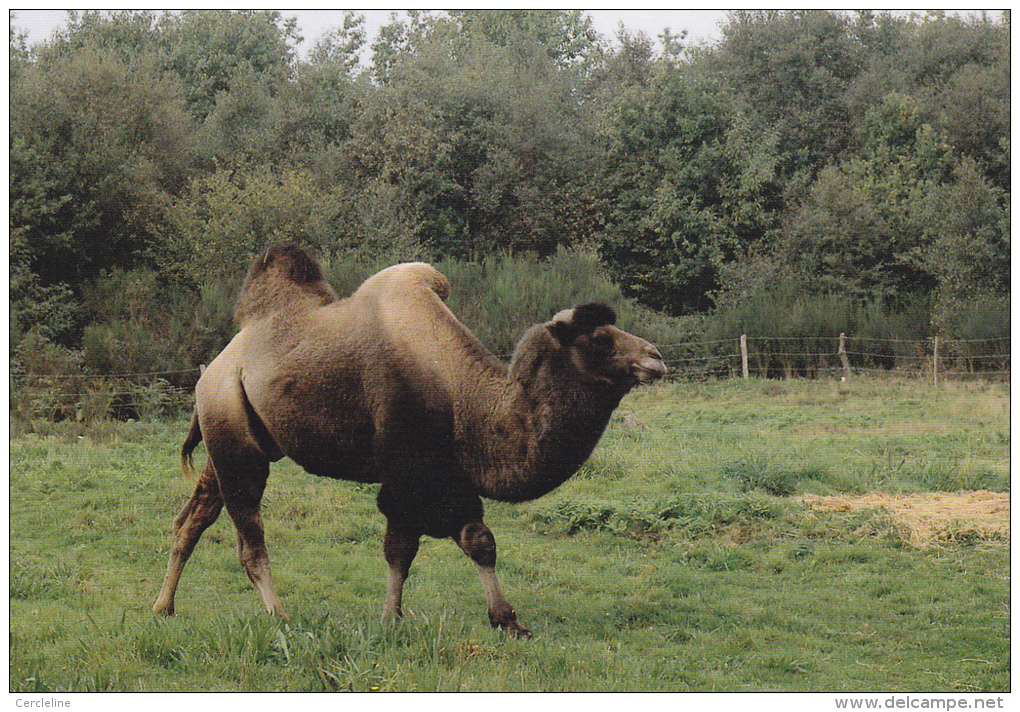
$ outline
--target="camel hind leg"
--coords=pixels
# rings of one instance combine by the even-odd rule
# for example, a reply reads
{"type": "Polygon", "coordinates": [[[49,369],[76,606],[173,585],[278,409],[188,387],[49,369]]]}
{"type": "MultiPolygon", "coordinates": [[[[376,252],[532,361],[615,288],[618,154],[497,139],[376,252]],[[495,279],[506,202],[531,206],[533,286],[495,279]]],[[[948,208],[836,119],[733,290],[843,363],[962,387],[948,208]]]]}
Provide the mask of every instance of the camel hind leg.
{"type": "Polygon", "coordinates": [[[269,472],[269,460],[260,452],[242,451],[228,455],[213,453],[224,503],[237,531],[237,549],[239,561],[258,592],[268,612],[287,618],[273,584],[261,513],[261,502],[269,472]]]}
{"type": "Polygon", "coordinates": [[[267,612],[289,619],[275,590],[272,578],[261,515],[259,509],[237,508],[232,513],[227,505],[237,529],[237,548],[239,561],[261,597],[267,612]]]}
{"type": "Polygon", "coordinates": [[[167,570],[161,590],[153,606],[153,611],[158,614],[171,615],[175,612],[174,596],[184,567],[203,533],[218,517],[224,505],[216,475],[211,462],[207,462],[206,467],[191,497],[173,523],[173,535],[167,570]]]}
{"type": "Polygon", "coordinates": [[[174,596],[184,567],[202,534],[216,519],[225,505],[237,531],[238,559],[259,593],[268,612],[287,617],[273,585],[261,514],[261,501],[269,471],[269,460],[257,449],[231,442],[207,442],[209,458],[194,493],[174,522],[173,542],[164,583],[153,607],[155,613],[171,615],[175,612],[174,596]]]}

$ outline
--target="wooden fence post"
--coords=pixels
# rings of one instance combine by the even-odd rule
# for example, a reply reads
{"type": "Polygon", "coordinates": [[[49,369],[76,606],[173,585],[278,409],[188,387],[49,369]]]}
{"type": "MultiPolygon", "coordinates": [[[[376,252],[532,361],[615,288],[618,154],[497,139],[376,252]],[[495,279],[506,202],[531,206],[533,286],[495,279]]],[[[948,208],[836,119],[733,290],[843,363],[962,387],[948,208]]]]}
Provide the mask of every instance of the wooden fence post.
{"type": "Polygon", "coordinates": [[[844,371],[844,380],[849,380],[851,376],[851,373],[849,361],[845,348],[845,334],[841,332],[839,336],[838,354],[844,371]]]}
{"type": "Polygon", "coordinates": [[[938,336],[934,336],[933,359],[933,370],[934,386],[938,388],[938,357],[939,341],[938,336]]]}
{"type": "Polygon", "coordinates": [[[748,362],[747,341],[746,335],[742,334],[740,338],[740,345],[742,368],[742,376],[745,380],[749,378],[748,362]]]}

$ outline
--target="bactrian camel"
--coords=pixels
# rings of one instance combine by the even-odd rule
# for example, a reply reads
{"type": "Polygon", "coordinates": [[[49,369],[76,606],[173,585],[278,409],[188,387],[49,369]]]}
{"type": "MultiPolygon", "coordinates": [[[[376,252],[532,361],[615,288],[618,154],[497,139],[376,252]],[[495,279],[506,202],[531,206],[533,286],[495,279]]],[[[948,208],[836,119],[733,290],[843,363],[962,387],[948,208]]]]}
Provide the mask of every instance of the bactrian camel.
{"type": "Polygon", "coordinates": [[[225,506],[237,530],[239,559],[270,613],[285,614],[271,577],[260,507],[271,463],[287,456],[313,475],[380,484],[377,502],[387,521],[383,552],[390,571],[382,617],[400,617],[402,589],[421,537],[452,538],[476,565],[486,594],[490,624],[518,637],[530,636],[501,591],[495,572],[496,544],[483,519],[482,497],[511,503],[538,498],[566,481],[589,457],[622,397],[638,383],[655,380],[667,372],[659,352],[649,342],[616,328],[613,309],[593,302],[564,310],[524,333],[508,366],[489,353],[444,304],[451,288],[445,276],[425,263],[398,264],[373,275],[348,299],[338,299],[310,252],[290,243],[274,245],[252,263],[234,311],[240,331],[202,374],[196,386],[196,410],[182,450],[182,468],[189,472],[193,450],[204,439],[208,458],[193,494],[175,521],[167,573],[153,611],[171,615],[182,570],[201,535],[225,506]]]}

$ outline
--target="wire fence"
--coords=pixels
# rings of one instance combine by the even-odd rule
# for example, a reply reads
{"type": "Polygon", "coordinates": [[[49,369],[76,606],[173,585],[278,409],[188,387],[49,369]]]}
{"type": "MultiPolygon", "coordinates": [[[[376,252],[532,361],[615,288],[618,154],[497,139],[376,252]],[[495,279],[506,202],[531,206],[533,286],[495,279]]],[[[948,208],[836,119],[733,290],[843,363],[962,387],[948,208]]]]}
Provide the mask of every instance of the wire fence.
{"type": "Polygon", "coordinates": [[[96,374],[66,373],[11,373],[11,413],[24,418],[41,418],[52,421],[73,420],[88,422],[106,418],[143,420],[175,416],[192,408],[194,384],[200,375],[200,368],[130,373],[96,374]]]}
{"type": "Polygon", "coordinates": [[[851,378],[856,374],[891,374],[931,379],[936,384],[940,379],[1009,378],[1011,347],[1009,338],[963,340],[943,339],[911,340],[841,336],[835,338],[815,337],[757,337],[745,335],[729,339],[659,345],[667,365],[677,378],[698,380],[712,378],[753,377],[796,377],[815,378],[829,376],[851,378]]]}
{"type": "MultiPolygon", "coordinates": [[[[743,335],[738,338],[658,344],[672,379],[693,381],[733,378],[852,378],[856,375],[897,375],[929,380],[937,385],[940,379],[1008,379],[1010,372],[1010,338],[951,340],[946,339],[906,340],[841,336],[837,338],[759,337],[743,335]]],[[[42,418],[53,421],[69,419],[84,421],[106,418],[141,420],[179,415],[192,409],[194,385],[202,371],[200,367],[173,370],[106,374],[61,373],[11,373],[11,414],[24,418],[42,418]]]]}

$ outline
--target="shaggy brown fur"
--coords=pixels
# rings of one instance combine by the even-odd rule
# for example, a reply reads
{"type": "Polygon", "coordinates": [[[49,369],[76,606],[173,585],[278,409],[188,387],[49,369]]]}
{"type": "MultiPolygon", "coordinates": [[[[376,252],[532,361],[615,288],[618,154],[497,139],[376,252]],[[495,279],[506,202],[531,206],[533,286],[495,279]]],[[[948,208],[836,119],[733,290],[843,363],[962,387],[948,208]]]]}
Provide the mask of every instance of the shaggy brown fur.
{"type": "Polygon", "coordinates": [[[326,477],[381,483],[377,504],[388,520],[383,552],[391,570],[383,616],[400,616],[403,583],[422,535],[453,538],[476,564],[487,596],[490,622],[516,636],[530,636],[503,595],[495,575],[496,542],[483,522],[482,497],[514,502],[540,497],[570,477],[592,452],[621,397],[636,384],[663,376],[667,369],[650,343],[614,327],[615,313],[603,304],[585,304],[565,311],[525,332],[508,367],[490,354],[444,305],[450,287],[445,277],[426,263],[396,264],[370,278],[348,299],[338,301],[309,252],[288,244],[272,247],[252,265],[236,308],[240,332],[204,372],[196,388],[196,414],[182,450],[182,463],[187,469],[192,451],[203,438],[209,458],[191,499],[174,522],[174,537],[166,578],[153,610],[170,615],[181,571],[201,535],[225,505],[237,528],[239,559],[270,611],[284,614],[270,575],[259,506],[272,461],[288,456],[309,472],[326,477]]]}
{"type": "Polygon", "coordinates": [[[249,322],[265,317],[275,312],[302,310],[326,305],[337,300],[337,295],[325,280],[320,266],[309,251],[292,243],[283,243],[271,246],[261,257],[254,260],[248,272],[235,308],[235,320],[241,329],[249,322]]]}

